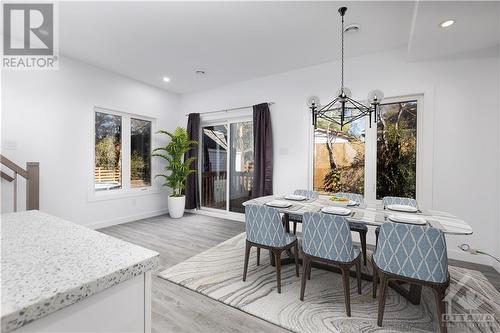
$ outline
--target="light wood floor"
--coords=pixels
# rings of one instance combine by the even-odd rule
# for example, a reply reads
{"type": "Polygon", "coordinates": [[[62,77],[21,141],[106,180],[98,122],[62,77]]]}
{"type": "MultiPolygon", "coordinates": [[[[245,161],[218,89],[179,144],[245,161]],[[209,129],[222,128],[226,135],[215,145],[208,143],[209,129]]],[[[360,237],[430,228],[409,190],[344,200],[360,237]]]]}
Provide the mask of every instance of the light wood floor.
{"type": "MultiPolygon", "coordinates": [[[[152,297],[152,331],[156,333],[177,332],[266,332],[290,332],[282,328],[202,295],[157,277],[153,272],[152,297]]],[[[234,236],[244,232],[244,223],[197,215],[187,214],[183,219],[171,219],[167,216],[162,216],[114,226],[98,230],[104,233],[156,251],[160,253],[160,266],[159,271],[174,265],[210,248],[234,236]]]]}
{"type": "MultiPolygon", "coordinates": [[[[171,219],[167,216],[161,216],[114,226],[98,230],[104,233],[156,251],[160,253],[160,264],[159,271],[172,266],[212,247],[244,231],[244,223],[199,215],[187,214],[183,219],[171,219]]],[[[187,289],[159,278],[153,273],[152,318],[152,329],[154,333],[179,332],[289,332],[284,329],[187,289]]],[[[481,271],[498,290],[500,290],[500,274],[490,267],[451,260],[450,264],[481,271]]]]}

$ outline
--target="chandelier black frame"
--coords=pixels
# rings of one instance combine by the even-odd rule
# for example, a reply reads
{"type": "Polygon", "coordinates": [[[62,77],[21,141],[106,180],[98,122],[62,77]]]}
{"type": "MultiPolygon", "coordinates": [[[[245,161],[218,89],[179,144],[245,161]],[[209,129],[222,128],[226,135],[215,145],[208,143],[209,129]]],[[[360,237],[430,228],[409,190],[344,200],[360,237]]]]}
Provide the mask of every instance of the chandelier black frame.
{"type": "Polygon", "coordinates": [[[311,110],[312,116],[312,123],[315,129],[317,125],[318,118],[324,119],[338,124],[342,130],[344,126],[357,120],[368,115],[370,129],[373,120],[375,124],[378,119],[380,111],[380,104],[383,98],[383,93],[379,90],[375,90],[369,93],[368,98],[369,106],[362,103],[351,98],[351,93],[349,89],[344,86],[344,35],[345,31],[344,24],[344,17],[348,7],[342,7],[337,10],[341,17],[341,25],[342,29],[341,36],[341,87],[336,98],[324,106],[320,106],[319,98],[315,96],[309,97],[307,103],[311,110]]]}

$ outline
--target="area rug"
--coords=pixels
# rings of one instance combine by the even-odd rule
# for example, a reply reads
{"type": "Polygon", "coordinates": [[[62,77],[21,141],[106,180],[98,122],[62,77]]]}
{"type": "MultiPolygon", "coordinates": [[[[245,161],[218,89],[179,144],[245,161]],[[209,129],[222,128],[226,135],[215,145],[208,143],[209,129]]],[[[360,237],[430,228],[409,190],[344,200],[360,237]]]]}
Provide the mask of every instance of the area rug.
{"type": "MultiPolygon", "coordinates": [[[[389,287],[385,310],[383,327],[378,327],[376,323],[378,300],[372,298],[372,283],[366,280],[362,284],[362,295],[357,294],[355,278],[351,278],[351,318],[345,315],[343,288],[340,274],[313,268],[311,281],[307,281],[304,301],[299,300],[300,278],[295,276],[294,264],[282,266],[282,294],[277,294],[275,268],[269,265],[267,251],[262,252],[261,265],[257,267],[255,247],[251,252],[247,281],[242,281],[245,241],[245,234],[243,233],[187,260],[159,273],[160,277],[202,294],[294,332],[370,332],[374,331],[389,332],[431,332],[440,331],[436,315],[434,294],[430,289],[424,288],[420,305],[413,305],[389,287]]],[[[452,332],[500,332],[500,293],[489,283],[484,275],[477,271],[450,266],[451,283],[447,296],[447,313],[451,315],[448,330],[452,332]]]]}

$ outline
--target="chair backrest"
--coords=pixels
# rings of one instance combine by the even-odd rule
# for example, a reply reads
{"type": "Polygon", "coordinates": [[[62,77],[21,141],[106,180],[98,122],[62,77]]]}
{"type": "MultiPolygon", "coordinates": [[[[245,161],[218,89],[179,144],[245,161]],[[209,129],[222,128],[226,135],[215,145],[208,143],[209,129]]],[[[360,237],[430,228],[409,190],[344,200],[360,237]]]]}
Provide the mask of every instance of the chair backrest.
{"type": "Polygon", "coordinates": [[[352,241],[350,229],[348,223],[344,217],[336,215],[313,212],[306,212],[303,216],[303,239],[302,243],[304,252],[312,256],[340,262],[349,262],[355,259],[355,253],[352,241]]]}
{"type": "Polygon", "coordinates": [[[411,206],[417,208],[418,208],[418,204],[416,199],[411,198],[399,197],[389,196],[387,196],[382,199],[384,209],[387,205],[391,205],[395,204],[411,206]]]}
{"type": "Polygon", "coordinates": [[[299,189],[298,189],[294,191],[295,196],[296,195],[302,195],[308,198],[309,199],[317,199],[318,197],[318,193],[315,191],[311,190],[299,189]]]}
{"type": "Polygon", "coordinates": [[[448,277],[448,262],[445,237],[442,231],[431,227],[389,222],[383,224],[380,229],[377,248],[373,258],[378,267],[387,272],[407,277],[430,282],[442,283],[446,281],[448,277]]]}
{"type": "Polygon", "coordinates": [[[354,201],[358,204],[360,204],[364,203],[364,199],[363,195],[355,193],[347,192],[338,192],[333,194],[338,197],[345,197],[349,199],[350,200],[354,201]]]}
{"type": "Polygon", "coordinates": [[[279,247],[286,245],[286,233],[283,227],[279,212],[274,208],[264,205],[249,204],[245,206],[246,237],[250,242],[268,246],[279,247]]]}

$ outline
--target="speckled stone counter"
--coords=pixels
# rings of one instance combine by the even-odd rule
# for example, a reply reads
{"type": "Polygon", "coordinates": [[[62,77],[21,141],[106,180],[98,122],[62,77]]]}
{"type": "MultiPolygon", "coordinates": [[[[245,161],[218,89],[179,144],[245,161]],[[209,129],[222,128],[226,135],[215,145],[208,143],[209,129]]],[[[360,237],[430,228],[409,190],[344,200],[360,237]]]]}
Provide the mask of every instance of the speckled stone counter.
{"type": "Polygon", "coordinates": [[[9,332],[35,320],[68,306],[115,285],[156,268],[158,264],[159,254],[155,252],[117,239],[39,211],[29,211],[1,215],[1,332],[9,332]]]}

